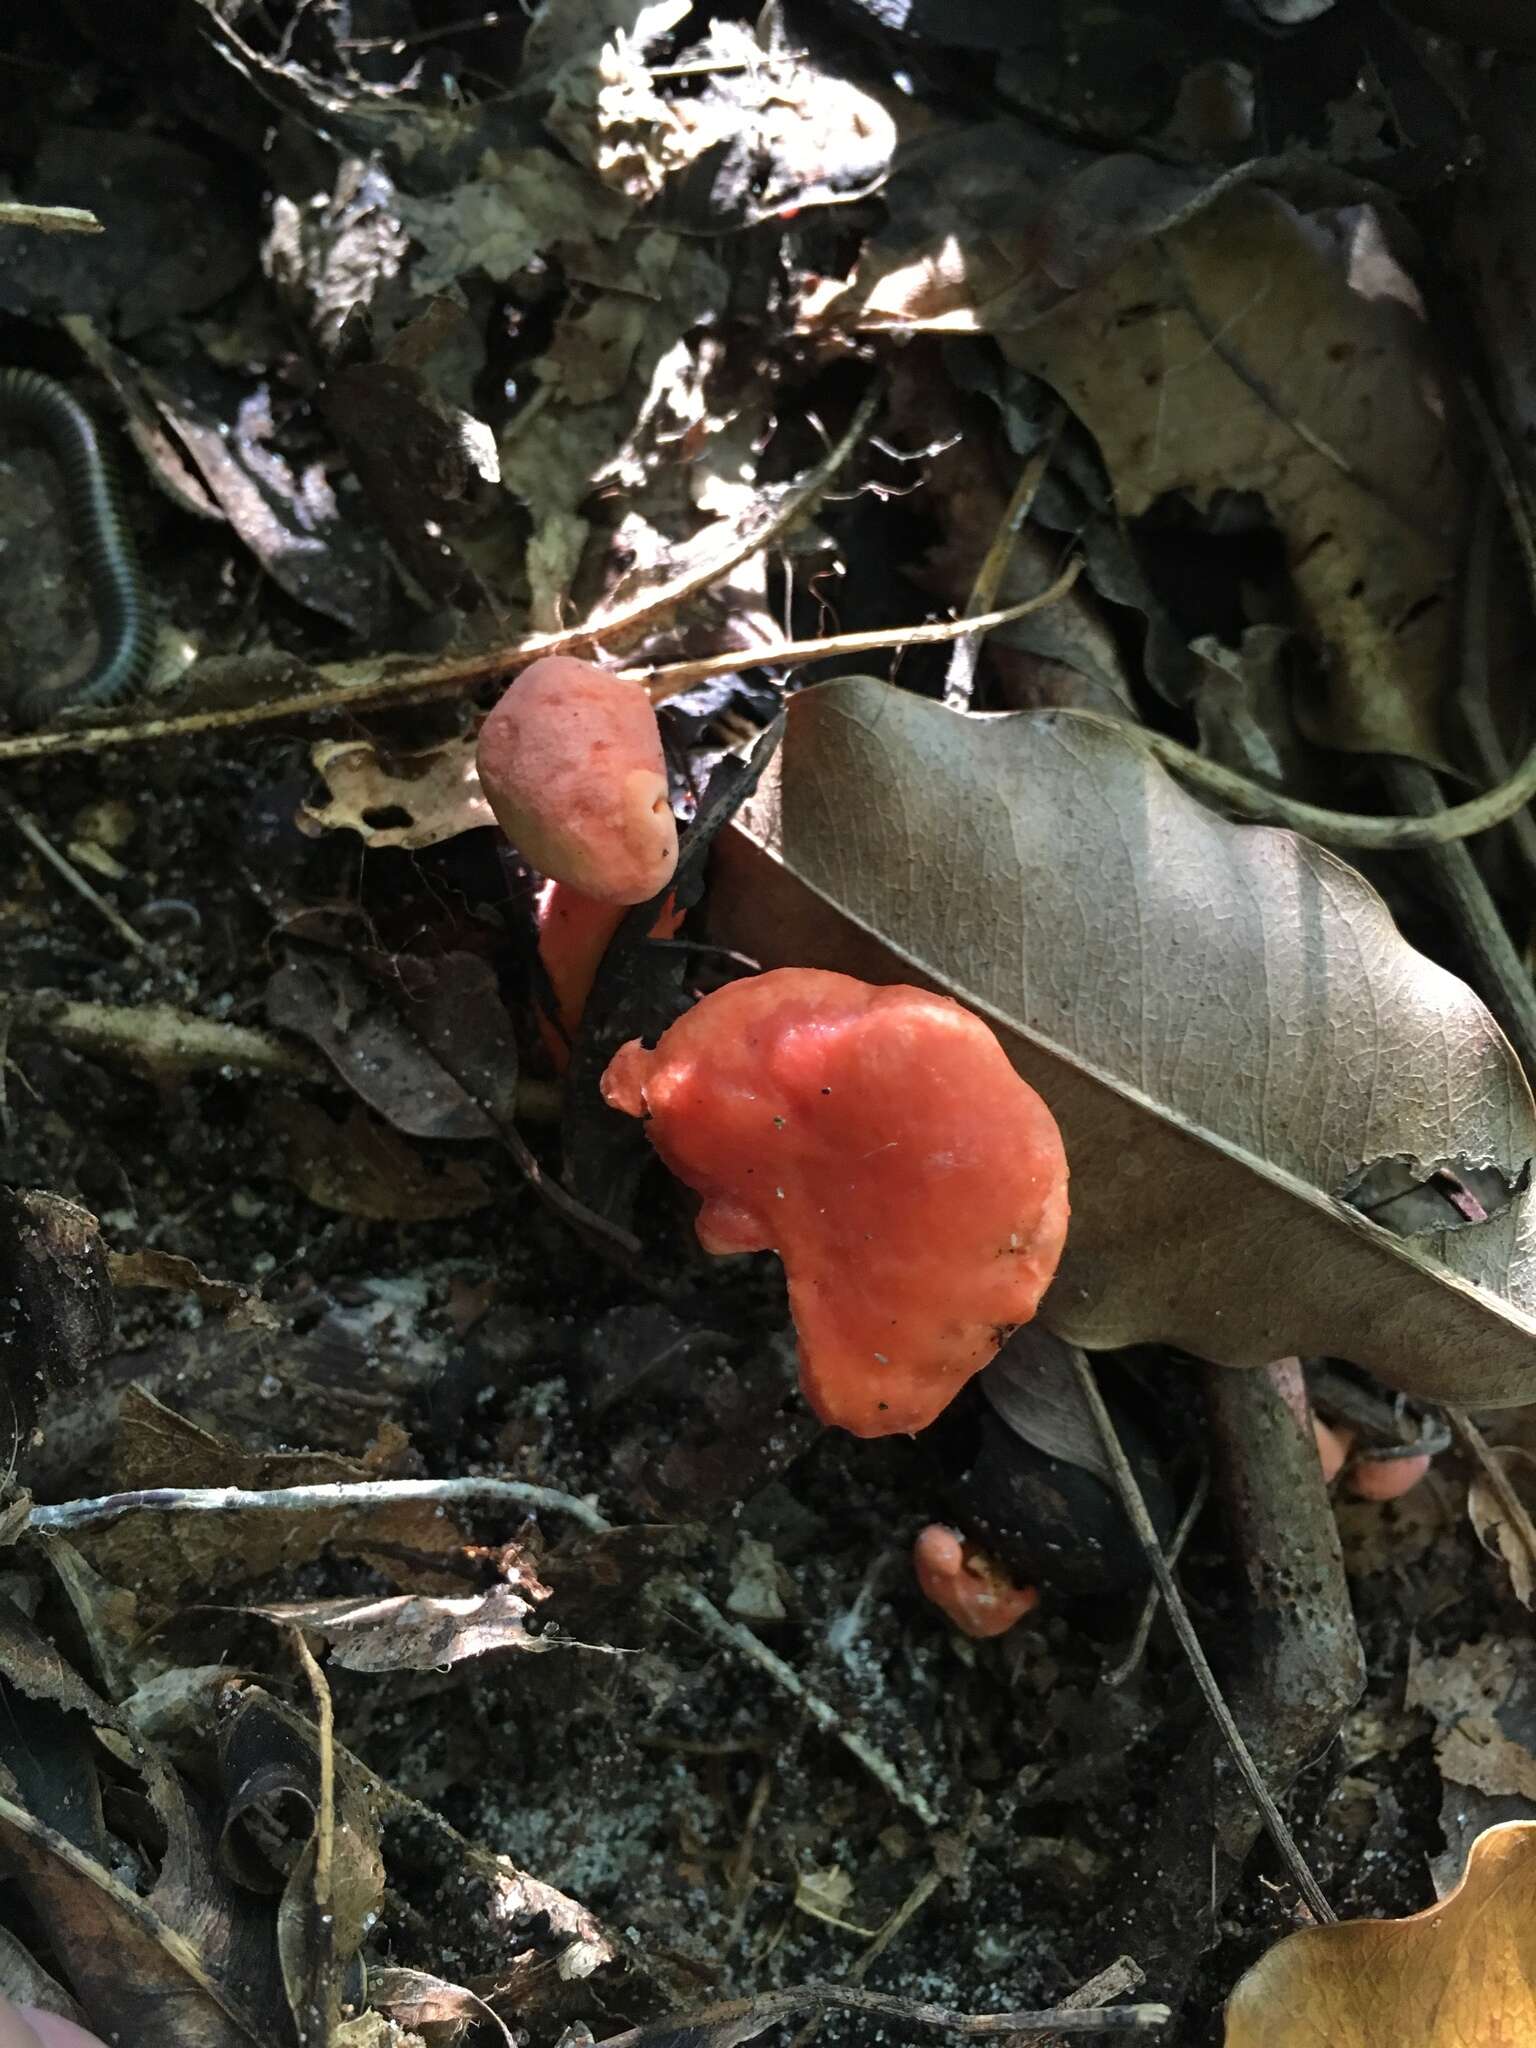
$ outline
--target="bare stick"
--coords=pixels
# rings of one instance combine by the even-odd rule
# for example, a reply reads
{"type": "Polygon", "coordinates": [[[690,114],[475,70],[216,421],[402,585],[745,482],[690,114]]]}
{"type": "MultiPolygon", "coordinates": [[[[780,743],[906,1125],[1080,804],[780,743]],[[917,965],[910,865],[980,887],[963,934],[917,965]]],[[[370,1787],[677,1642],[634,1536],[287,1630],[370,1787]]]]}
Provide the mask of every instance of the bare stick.
{"type": "Polygon", "coordinates": [[[151,955],[153,951],[149,944],[49,840],[29,813],[12,799],[0,793],[0,807],[20,835],[38,854],[113,930],[131,949],[143,955],[151,955]]]}
{"type": "MultiPolygon", "coordinates": [[[[1043,715],[1111,727],[1120,739],[1142,746],[1177,777],[1246,819],[1280,825],[1335,847],[1386,852],[1422,849],[1477,835],[1503,823],[1536,797],[1536,743],[1507,780],[1477,797],[1427,818],[1337,811],[1289,797],[1192,750],[1167,735],[1084,709],[1059,709],[1043,715]]],[[[546,638],[424,669],[415,667],[368,683],[350,682],[340,688],[307,692],[255,706],[118,725],[34,733],[0,740],[0,763],[155,742],[339,710],[360,711],[493,681],[541,654],[572,645],[592,645],[597,637],[590,631],[546,638]]],[[[834,642],[791,643],[779,650],[750,650],[698,664],[677,664],[661,686],[663,697],[703,674],[734,673],[783,659],[819,660],[828,654],[951,639],[998,625],[1061,594],[1061,579],[1049,592],[1005,613],[870,636],[843,636],[834,642]]]]}
{"type": "MultiPolygon", "coordinates": [[[[1108,2000],[1135,1989],[1146,1980],[1146,1972],[1131,1957],[1122,1955],[1061,2000],[1061,2010],[1072,2011],[1101,2006],[1108,2000]]],[[[1059,2033],[1052,2033],[1041,2047],[1046,2048],[1060,2039],[1059,2033]]]]}
{"type": "Polygon", "coordinates": [[[16,201],[0,201],[0,228],[31,229],[49,233],[73,233],[96,234],[104,231],[103,223],[96,214],[87,209],[65,206],[39,205],[16,201]]]}
{"type": "Polygon", "coordinates": [[[991,610],[1015,544],[1054,454],[1062,420],[1062,408],[1053,405],[1040,446],[1025,463],[968,595],[964,613],[970,629],[960,637],[951,655],[942,701],[953,710],[970,709],[982,637],[987,629],[981,616],[991,610]]]}
{"type": "Polygon", "coordinates": [[[1171,2016],[1168,2006],[1150,2003],[1124,2007],[1074,2008],[1064,2005],[1053,2010],[974,2015],[861,1988],[813,1984],[681,2013],[605,2038],[596,2048],[649,2048],[697,2030],[740,2042],[782,2020],[804,2012],[843,2010],[866,2013],[972,2039],[1011,2035],[1034,2039],[1054,2034],[1129,2033],[1165,2026],[1171,2016]]]}
{"type": "Polygon", "coordinates": [[[1336,1918],[1262,1778],[1252,1754],[1225,1701],[1204,1652],[1148,1512],[1136,1476],[1122,1446],[1086,1355],[1076,1347],[1070,1347],[1074,1370],[1080,1389],[1092,1412],[1125,1509],[1169,1613],[1169,1617],[1211,1713],[1275,1843],[1316,1920],[1331,1924],[1336,1918]]]}
{"type": "Polygon", "coordinates": [[[695,1586],[675,1576],[662,1581],[657,1589],[663,1599],[679,1605],[710,1635],[757,1666],[803,1707],[817,1727],[839,1741],[893,1800],[906,1807],[927,1827],[937,1827],[941,1818],[925,1796],[905,1780],[893,1764],[878,1752],[858,1730],[850,1727],[832,1704],[809,1689],[797,1671],[746,1628],[723,1615],[695,1586]]]}
{"type": "Polygon", "coordinates": [[[1016,605],[959,619],[929,622],[918,626],[828,636],[666,665],[655,669],[628,669],[620,673],[645,683],[654,703],[660,704],[692,683],[714,675],[737,673],[755,666],[796,666],[832,657],[956,641],[972,635],[980,636],[1054,603],[1072,587],[1083,569],[1082,558],[1074,558],[1046,590],[1016,605]]]}
{"type": "MultiPolygon", "coordinates": [[[[1144,1653],[1162,1596],[1155,1582],[1149,1590],[1129,1646],[1120,1664],[1103,1670],[1101,1679],[1107,1686],[1116,1687],[1126,1682],[1136,1668],[1144,1653]]],[[[1166,1554],[1170,1568],[1176,1567],[1195,1524],[1204,1507],[1209,1491],[1209,1468],[1202,1468],[1188,1504],[1170,1540],[1166,1554]]]]}

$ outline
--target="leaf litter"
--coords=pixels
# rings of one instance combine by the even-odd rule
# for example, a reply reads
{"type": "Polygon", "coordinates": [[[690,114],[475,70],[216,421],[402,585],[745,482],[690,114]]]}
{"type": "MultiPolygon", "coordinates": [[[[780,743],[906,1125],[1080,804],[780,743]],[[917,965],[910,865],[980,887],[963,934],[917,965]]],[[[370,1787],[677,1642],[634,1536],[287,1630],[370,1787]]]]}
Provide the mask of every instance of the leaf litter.
{"type": "MultiPolygon", "coordinates": [[[[1453,709],[1487,702],[1494,780],[1529,747],[1518,684],[1530,626],[1517,577],[1489,578],[1482,645],[1456,614],[1482,430],[1443,371],[1446,263],[1463,260],[1501,357],[1493,433],[1520,419],[1522,343],[1487,253],[1511,204],[1496,79],[1394,19],[1365,52],[1345,9],[1158,33],[1115,5],[1030,24],[981,0],[899,23],[871,0],[736,19],[680,0],[450,20],[434,12],[186,6],[154,49],[26,10],[24,74],[82,81],[18,132],[29,199],[120,158],[105,239],[34,236],[12,270],[23,351],[126,415],[161,497],[130,467],[128,501],[155,582],[172,716],[90,710],[0,743],[36,830],[0,892],[0,1266],[17,1449],[0,1531],[9,1863],[0,1984],[131,2038],[143,2003],[168,2041],[749,2038],[792,2017],[835,2038],[1134,2030],[1205,2043],[1240,2024],[1332,2023],[1341,1979],[1281,1940],[1315,1897],[1360,1986],[1378,1966],[1448,2003],[1467,2042],[1502,2045],[1524,1965],[1485,1876],[1524,1883],[1508,1802],[1529,1801],[1524,1538],[1498,1483],[1522,1480],[1519,1418],[1464,1413],[1531,1394],[1530,1093],[1486,1010],[1477,924],[1524,918],[1503,841],[1479,840],[1478,896],[1447,914],[1423,855],[1334,855],[1221,817],[1237,786],[1190,774],[1177,740],[1324,819],[1396,806],[1372,759],[1393,752],[1477,782],[1453,709]],[[994,1019],[1067,1128],[1076,1217],[1049,1318],[925,1439],[850,1452],[797,1412],[781,1281],[766,1261],[720,1270],[692,1251],[686,1209],[596,1097],[605,1053],[719,980],[786,956],[937,982],[994,1019]],[[694,827],[680,940],[620,935],[560,1100],[541,1063],[528,879],[497,841],[468,769],[490,691],[552,639],[674,691],[673,792],[694,827]],[[1153,1525],[1199,1596],[1198,1629],[1310,1868],[1269,1874],[1156,1603],[1070,1356],[1089,1340],[1153,1525]],[[1329,1400],[1346,1365],[1374,1372],[1373,1448],[1446,1439],[1392,1390],[1449,1401],[1456,1446],[1402,1503],[1332,1500],[1313,1465],[1298,1351],[1329,1400]],[[905,1559],[920,1525],[951,1514],[1045,1586],[1041,1617],[991,1646],[954,1638],[918,1600],[905,1559]],[[1160,1913],[1155,1857],[1198,1875],[1208,1912],[1160,1913]],[[989,641],[944,616],[1047,596],[989,641]],[[95,837],[101,802],[126,800],[127,836],[95,837]],[[1487,172],[1467,145],[1471,105],[1489,112],[1487,172]],[[786,738],[741,767],[788,694],[786,738]]],[[[81,672],[57,516],[4,477],[5,608],[29,667],[81,672]]],[[[1521,532],[1520,437],[1500,475],[1521,532]]]]}

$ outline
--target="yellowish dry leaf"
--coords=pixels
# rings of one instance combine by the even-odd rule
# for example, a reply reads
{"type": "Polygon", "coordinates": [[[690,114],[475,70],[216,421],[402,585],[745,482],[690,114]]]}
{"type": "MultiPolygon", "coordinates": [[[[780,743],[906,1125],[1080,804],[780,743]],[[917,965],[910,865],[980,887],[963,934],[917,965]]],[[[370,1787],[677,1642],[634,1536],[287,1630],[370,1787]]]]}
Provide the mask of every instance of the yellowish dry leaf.
{"type": "MultiPolygon", "coordinates": [[[[1480,1473],[1473,1478],[1468,1497],[1468,1514],[1483,1549],[1502,1558],[1509,1571],[1512,1588],[1518,1600],[1528,1609],[1536,1607],[1536,1558],[1524,1536],[1515,1526],[1487,1477],[1480,1473]]],[[[1536,1508],[1536,1455],[1518,1446],[1499,1446],[1490,1451],[1528,1509],[1536,1508]]]]}
{"type": "Polygon", "coordinates": [[[270,1117],[285,1143],[288,1175],[307,1198],[323,1208],[365,1220],[415,1223],[465,1215],[482,1207],[491,1199],[490,1185],[472,1162],[454,1159],[435,1167],[388,1127],[354,1103],[344,1125],[338,1126],[319,1106],[290,1097],[275,1102],[270,1117]]]}
{"type": "Polygon", "coordinates": [[[1103,282],[1083,290],[1021,334],[1001,337],[1006,354],[1057,389],[1098,439],[1122,515],[1134,518],[1171,492],[1207,508],[1218,493],[1255,492],[1282,534],[1291,579],[1327,671],[1318,701],[1299,705],[1316,736],[1332,746],[1442,760],[1438,712],[1455,633],[1454,582],[1463,544],[1465,505],[1424,322],[1369,213],[1309,220],[1272,193],[1241,186],[1177,229],[1139,245],[1103,282]]]}
{"type": "Polygon", "coordinates": [[[1536,1822],[1514,1822],[1488,1829],[1473,1845],[1461,1885],[1438,1904],[1404,1920],[1352,1921],[1306,1929],[1278,1943],[1241,1979],[1227,2005],[1225,2048],[1529,2048],[1536,2039],[1536,1822]]]}

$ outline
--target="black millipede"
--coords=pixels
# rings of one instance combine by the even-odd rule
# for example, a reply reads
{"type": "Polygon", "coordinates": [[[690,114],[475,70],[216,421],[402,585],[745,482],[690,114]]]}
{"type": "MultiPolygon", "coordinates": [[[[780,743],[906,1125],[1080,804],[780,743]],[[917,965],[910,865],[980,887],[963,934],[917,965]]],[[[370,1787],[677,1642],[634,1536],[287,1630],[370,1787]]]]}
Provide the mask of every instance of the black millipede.
{"type": "Polygon", "coordinates": [[[99,634],[99,651],[86,676],[65,691],[53,691],[40,684],[23,685],[9,696],[8,707],[16,724],[36,725],[61,703],[107,703],[142,685],[148,673],[156,639],[155,615],[146,595],[137,557],[121,508],[114,469],[88,413],[58,381],[30,369],[0,368],[0,424],[13,422],[46,443],[63,476],[69,518],[81,548],[99,634]]]}

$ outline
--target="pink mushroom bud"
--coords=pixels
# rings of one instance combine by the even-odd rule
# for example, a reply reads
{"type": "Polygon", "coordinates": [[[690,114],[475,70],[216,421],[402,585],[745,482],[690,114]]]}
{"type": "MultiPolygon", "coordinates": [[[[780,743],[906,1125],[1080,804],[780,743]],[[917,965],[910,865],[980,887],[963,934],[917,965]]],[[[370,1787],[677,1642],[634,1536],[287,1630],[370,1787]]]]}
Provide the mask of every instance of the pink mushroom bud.
{"type": "Polygon", "coordinates": [[[921,1591],[962,1633],[975,1639],[989,1639],[1003,1634],[1038,1605],[1040,1596],[1035,1586],[1018,1586],[998,1562],[945,1525],[931,1523],[920,1532],[913,1550],[914,1571],[921,1591]]]}
{"type": "MultiPolygon", "coordinates": [[[[476,755],[481,785],[503,831],[530,864],[548,878],[539,911],[540,950],[555,998],[557,1021],[545,1020],[545,1040],[561,1067],[603,955],[628,907],[647,901],[666,886],[676,869],[678,843],[657,719],[644,686],[569,656],[550,656],[529,665],[502,696],[482,726],[476,755]]],[[[669,936],[676,923],[664,911],[656,931],[669,936]]]]}
{"type": "Polygon", "coordinates": [[[1344,1482],[1348,1490],[1358,1498],[1369,1501],[1382,1502],[1398,1499],[1418,1485],[1426,1475],[1432,1462],[1430,1454],[1418,1453],[1403,1457],[1387,1459],[1360,1458],[1350,1467],[1344,1482]]]}

